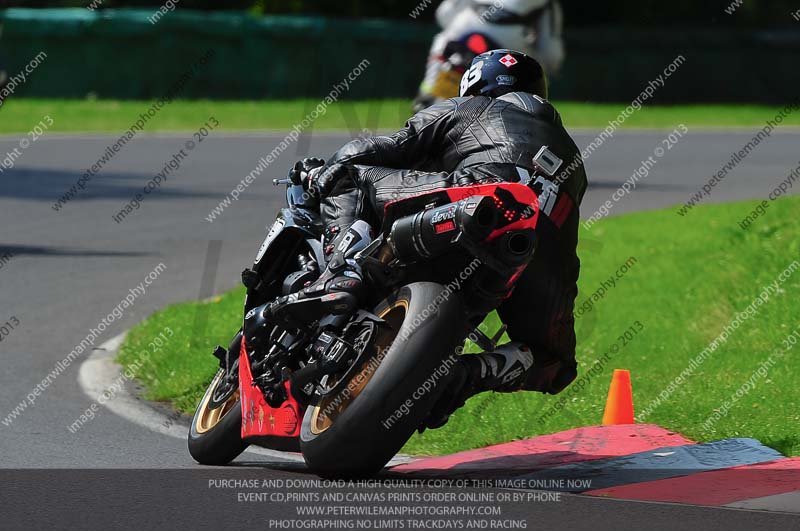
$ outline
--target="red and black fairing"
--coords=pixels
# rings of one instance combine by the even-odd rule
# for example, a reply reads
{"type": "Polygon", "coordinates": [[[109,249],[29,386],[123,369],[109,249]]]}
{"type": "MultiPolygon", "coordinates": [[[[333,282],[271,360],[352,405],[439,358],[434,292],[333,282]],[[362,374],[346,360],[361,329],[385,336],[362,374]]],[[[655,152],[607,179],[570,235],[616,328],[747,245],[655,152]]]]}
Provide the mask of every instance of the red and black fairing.
{"type": "MultiPolygon", "coordinates": [[[[474,277],[470,290],[479,294],[469,302],[479,308],[492,308],[499,301],[509,296],[515,282],[532,258],[536,243],[535,230],[539,214],[538,200],[534,190],[520,183],[500,182],[494,183],[443,189],[388,203],[384,212],[384,230],[395,257],[406,264],[424,260],[429,263],[438,256],[447,254],[451,256],[456,247],[460,247],[469,259],[478,258],[483,266],[474,277]]],[[[445,266],[444,276],[451,277],[464,269],[464,262],[448,259],[447,264],[453,263],[452,269],[445,266]]]]}
{"type": "MultiPolygon", "coordinates": [[[[502,268],[492,257],[480,252],[498,246],[497,240],[513,237],[515,241],[510,243],[510,255],[527,254],[524,248],[513,249],[527,237],[531,246],[535,244],[535,229],[539,213],[537,196],[530,187],[517,183],[504,182],[443,189],[387,203],[384,213],[384,228],[396,257],[407,262],[429,259],[452,250],[453,244],[460,244],[480,258],[486,258],[486,263],[496,269],[502,268]]],[[[507,265],[516,268],[512,255],[507,265]]]]}
{"type": "Polygon", "coordinates": [[[263,393],[259,386],[254,383],[244,338],[241,343],[239,365],[239,374],[242,421],[241,435],[243,440],[276,449],[295,450],[299,448],[300,428],[304,410],[292,396],[289,390],[289,382],[285,382],[287,398],[279,407],[272,407],[267,404],[263,393]]]}
{"type": "Polygon", "coordinates": [[[500,222],[486,240],[491,241],[503,234],[513,230],[534,230],[538,221],[539,211],[538,199],[534,191],[527,186],[519,183],[494,183],[464,187],[457,187],[446,189],[447,194],[451,201],[459,201],[466,198],[478,195],[486,195],[492,198],[501,216],[500,222]]]}
{"type": "MultiPolygon", "coordinates": [[[[302,264],[298,263],[298,257],[320,264],[324,263],[320,240],[321,228],[317,214],[312,210],[304,208],[283,208],[269,231],[255,259],[252,269],[246,269],[241,276],[247,290],[245,305],[246,314],[263,303],[281,295],[286,284],[293,274],[302,282],[303,276],[298,274],[310,274],[306,267],[298,271],[302,264]]],[[[239,347],[239,363],[238,367],[242,416],[241,435],[246,442],[280,450],[299,451],[299,435],[304,409],[289,393],[289,383],[285,382],[287,399],[277,407],[271,407],[266,401],[264,393],[254,380],[251,364],[245,337],[242,337],[239,347]]],[[[302,186],[290,186],[287,191],[287,202],[291,205],[297,204],[295,197],[302,197],[302,186]]],[[[285,288],[294,291],[296,287],[285,288]]]]}
{"type": "Polygon", "coordinates": [[[457,202],[475,196],[487,196],[491,198],[501,214],[501,218],[495,229],[487,236],[487,241],[491,241],[504,232],[521,229],[535,229],[539,214],[539,208],[537,196],[533,190],[527,186],[519,183],[502,182],[461,187],[446,188],[386,203],[384,210],[384,227],[388,228],[398,219],[418,213],[428,208],[435,207],[457,202]]]}

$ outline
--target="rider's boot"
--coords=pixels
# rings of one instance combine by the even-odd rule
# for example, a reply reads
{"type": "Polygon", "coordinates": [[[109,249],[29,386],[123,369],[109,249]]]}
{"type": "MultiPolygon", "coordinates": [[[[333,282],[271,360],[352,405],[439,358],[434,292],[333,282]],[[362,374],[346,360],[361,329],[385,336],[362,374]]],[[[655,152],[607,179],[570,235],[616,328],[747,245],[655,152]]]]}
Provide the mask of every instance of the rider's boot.
{"type": "Polygon", "coordinates": [[[525,382],[528,370],[535,364],[533,354],[527,346],[518,342],[512,342],[498,347],[495,351],[476,354],[466,354],[459,357],[459,362],[453,366],[450,384],[442,397],[433,409],[424,425],[429,428],[438,428],[445,424],[452,413],[465,404],[466,400],[478,393],[487,391],[504,392],[513,392],[519,390],[525,382]]]}
{"type": "Polygon", "coordinates": [[[285,314],[293,318],[306,322],[314,321],[327,314],[345,314],[357,309],[364,296],[363,278],[361,268],[354,258],[357,253],[367,247],[372,242],[370,225],[362,220],[357,220],[348,227],[343,228],[326,247],[325,252],[329,257],[326,269],[319,278],[299,291],[279,298],[267,307],[266,311],[275,316],[285,314]]]}

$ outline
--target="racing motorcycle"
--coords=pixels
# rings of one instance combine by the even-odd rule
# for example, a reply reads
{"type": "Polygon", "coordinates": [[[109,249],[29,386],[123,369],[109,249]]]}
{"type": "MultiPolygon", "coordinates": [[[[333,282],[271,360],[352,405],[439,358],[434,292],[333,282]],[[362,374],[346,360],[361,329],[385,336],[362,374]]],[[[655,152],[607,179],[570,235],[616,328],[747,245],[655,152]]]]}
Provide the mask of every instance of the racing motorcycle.
{"type": "Polygon", "coordinates": [[[326,265],[325,243],[318,207],[291,172],[289,178],[272,181],[286,187],[287,207],[281,209],[256,256],[253,266],[242,271],[242,283],[247,287],[241,328],[226,348],[218,345],[213,352],[220,365],[194,413],[188,438],[189,453],[201,464],[220,465],[230,462],[252,444],[283,451],[301,451],[310,471],[328,478],[367,477],[379,472],[417,430],[422,430],[439,400],[445,400],[449,378],[431,378],[448,357],[461,351],[467,336],[485,350],[493,349],[503,330],[490,339],[476,327],[511,293],[514,283],[533,257],[539,208],[536,193],[524,183],[501,182],[443,189],[389,202],[384,208],[382,226],[371,243],[357,254],[369,295],[356,310],[342,299],[350,293],[332,293],[312,300],[315,315],[324,315],[310,323],[290,311],[274,315],[266,309],[277,297],[296,292],[320,276],[326,265]],[[466,277],[457,291],[448,286],[457,276],[466,277]]]}

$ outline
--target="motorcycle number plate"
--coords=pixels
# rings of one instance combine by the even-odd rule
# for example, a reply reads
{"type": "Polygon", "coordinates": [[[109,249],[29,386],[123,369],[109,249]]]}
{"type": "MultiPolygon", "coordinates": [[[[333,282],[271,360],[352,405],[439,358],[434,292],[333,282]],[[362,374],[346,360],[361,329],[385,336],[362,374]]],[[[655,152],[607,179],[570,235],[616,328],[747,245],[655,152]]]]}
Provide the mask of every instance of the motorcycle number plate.
{"type": "Polygon", "coordinates": [[[282,218],[277,218],[267,235],[262,245],[259,250],[254,263],[257,264],[261,259],[269,246],[272,242],[278,235],[285,224],[285,220],[282,218]]]}

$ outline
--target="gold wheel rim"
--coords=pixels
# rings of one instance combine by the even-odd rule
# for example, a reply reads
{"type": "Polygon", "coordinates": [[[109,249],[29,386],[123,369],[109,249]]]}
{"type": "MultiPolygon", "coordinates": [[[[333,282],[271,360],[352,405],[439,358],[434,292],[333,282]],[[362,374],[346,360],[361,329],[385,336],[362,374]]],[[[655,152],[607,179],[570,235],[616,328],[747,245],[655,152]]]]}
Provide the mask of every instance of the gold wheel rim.
{"type": "Polygon", "coordinates": [[[202,434],[207,432],[212,429],[234,408],[240,397],[240,394],[238,389],[222,404],[219,407],[211,409],[208,406],[212,396],[224,373],[221,369],[216,375],[209,386],[209,390],[204,397],[196,417],[195,428],[197,433],[202,434]]]}
{"type": "MultiPolygon", "coordinates": [[[[319,435],[331,427],[335,421],[347,408],[363,390],[377,370],[383,358],[377,359],[375,354],[364,362],[360,371],[354,375],[345,389],[351,390],[344,398],[340,398],[344,393],[340,391],[336,397],[326,397],[311,410],[311,417],[310,430],[312,434],[319,435]],[[329,411],[329,414],[322,414],[323,411],[329,411]]],[[[377,315],[390,324],[389,330],[399,330],[405,318],[408,308],[408,303],[404,300],[398,300],[377,315]]],[[[377,337],[374,345],[376,353],[387,352],[396,338],[396,334],[386,330],[377,337]]]]}

